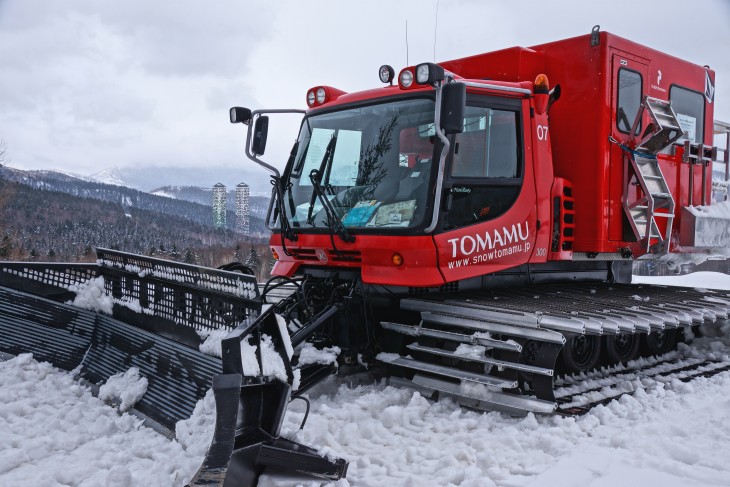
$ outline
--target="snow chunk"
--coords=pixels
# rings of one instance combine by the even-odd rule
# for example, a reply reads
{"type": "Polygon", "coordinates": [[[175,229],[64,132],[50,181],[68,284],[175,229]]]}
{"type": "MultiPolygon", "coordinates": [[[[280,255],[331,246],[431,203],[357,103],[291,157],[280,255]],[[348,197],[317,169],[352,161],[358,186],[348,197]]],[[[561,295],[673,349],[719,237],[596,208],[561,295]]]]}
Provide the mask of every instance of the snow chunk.
{"type": "Polygon", "coordinates": [[[245,376],[259,376],[261,372],[256,354],[257,346],[250,343],[252,337],[248,335],[241,343],[242,367],[245,376]]]}
{"type": "Polygon", "coordinates": [[[110,315],[112,314],[113,302],[111,296],[105,294],[104,285],[104,280],[102,276],[89,280],[79,284],[75,284],[68,287],[69,290],[76,293],[75,299],[65,304],[71,304],[77,307],[103,313],[110,315]]]}
{"type": "Polygon", "coordinates": [[[293,349],[290,337],[288,330],[286,321],[283,317],[278,314],[274,313],[279,330],[281,338],[286,349],[287,354],[289,359],[291,360],[293,353],[293,349]]]}
{"type": "Polygon", "coordinates": [[[313,364],[318,364],[327,365],[329,364],[337,366],[337,358],[341,352],[341,348],[335,346],[319,350],[310,343],[305,343],[302,347],[300,352],[298,365],[301,366],[313,364]]]}
{"type": "Polygon", "coordinates": [[[207,330],[198,334],[205,340],[199,345],[199,350],[205,354],[217,357],[222,357],[222,351],[221,342],[230,332],[226,329],[218,329],[216,330],[207,330]]]}
{"type": "Polygon", "coordinates": [[[138,367],[132,367],[124,373],[119,373],[112,376],[100,387],[98,397],[105,402],[120,401],[119,410],[123,412],[134,406],[143,396],[146,392],[148,385],[148,381],[145,377],[141,377],[138,367]]]}
{"type": "Polygon", "coordinates": [[[207,452],[214,434],[216,409],[215,399],[212,389],[209,389],[204,397],[198,401],[190,418],[183,420],[177,422],[175,426],[175,436],[177,440],[187,452],[196,456],[203,457],[207,452]]]}
{"type": "Polygon", "coordinates": [[[631,295],[630,298],[637,301],[642,301],[646,302],[650,300],[650,298],[648,297],[644,297],[637,295],[631,295]]]}
{"type": "Polygon", "coordinates": [[[385,363],[391,363],[400,358],[401,357],[399,354],[382,352],[377,355],[376,358],[378,360],[385,363]]]}
{"type": "Polygon", "coordinates": [[[454,354],[462,357],[475,359],[479,359],[485,357],[486,347],[478,345],[471,345],[462,343],[458,346],[454,352],[454,354]]]}
{"type": "MultiPolygon", "coordinates": [[[[241,341],[241,354],[243,371],[245,376],[258,376],[262,374],[268,377],[275,377],[287,383],[286,368],[283,359],[275,349],[272,338],[265,334],[262,335],[261,352],[261,359],[263,366],[263,373],[259,365],[259,361],[256,355],[257,350],[257,346],[251,343],[252,336],[248,336],[241,341]]],[[[224,329],[212,330],[200,334],[205,339],[199,347],[200,351],[206,354],[218,357],[222,356],[221,340],[225,338],[230,332],[224,329]]]]}
{"type": "Polygon", "coordinates": [[[263,375],[270,377],[274,377],[286,383],[288,379],[285,365],[281,357],[274,347],[272,339],[269,335],[263,334],[261,340],[261,356],[263,375]]]}

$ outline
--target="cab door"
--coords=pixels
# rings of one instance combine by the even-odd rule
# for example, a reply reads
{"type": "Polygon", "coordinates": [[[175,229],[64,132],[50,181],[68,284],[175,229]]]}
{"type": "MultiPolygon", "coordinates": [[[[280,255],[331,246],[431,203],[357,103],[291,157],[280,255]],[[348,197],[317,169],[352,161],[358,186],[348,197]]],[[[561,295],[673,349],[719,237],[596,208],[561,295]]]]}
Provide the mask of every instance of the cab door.
{"type": "MultiPolygon", "coordinates": [[[[630,139],[632,127],[644,97],[648,92],[650,82],[648,76],[648,60],[616,49],[610,49],[611,61],[611,92],[610,96],[611,104],[609,127],[611,127],[610,135],[621,144],[626,144],[630,139]]],[[[622,242],[634,240],[633,232],[624,214],[622,199],[626,184],[624,180],[624,152],[617,144],[609,144],[609,182],[608,221],[609,240],[622,242]]],[[[628,181],[629,201],[635,201],[637,196],[636,192],[638,188],[634,181],[628,181]]],[[[638,133],[642,130],[644,123],[640,123],[637,129],[638,133]]]]}
{"type": "Polygon", "coordinates": [[[488,274],[526,263],[534,248],[536,229],[536,201],[532,161],[525,149],[530,140],[529,123],[523,115],[529,108],[526,100],[488,96],[468,95],[463,132],[453,136],[450,155],[444,176],[444,189],[438,234],[434,235],[441,272],[447,282],[488,274]]]}

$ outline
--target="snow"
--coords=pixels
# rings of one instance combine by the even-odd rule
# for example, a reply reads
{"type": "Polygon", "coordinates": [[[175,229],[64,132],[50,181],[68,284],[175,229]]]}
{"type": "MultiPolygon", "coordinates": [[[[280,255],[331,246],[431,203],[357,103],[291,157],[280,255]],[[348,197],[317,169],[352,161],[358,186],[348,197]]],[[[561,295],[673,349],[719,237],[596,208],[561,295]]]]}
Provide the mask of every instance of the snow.
{"type": "Polygon", "coordinates": [[[98,398],[106,402],[119,402],[119,410],[123,412],[128,410],[138,402],[146,392],[148,384],[148,380],[144,377],[140,377],[140,372],[138,368],[133,367],[123,373],[119,373],[112,376],[99,389],[98,398]]]}
{"type": "Polygon", "coordinates": [[[251,344],[250,341],[252,337],[248,335],[241,343],[242,369],[245,376],[257,376],[261,373],[256,355],[256,345],[251,344]]]}
{"type": "Polygon", "coordinates": [[[335,346],[328,348],[318,349],[311,344],[305,342],[301,347],[298,365],[299,367],[312,364],[333,365],[337,366],[337,358],[341,352],[340,348],[335,346]]]}
{"type": "Polygon", "coordinates": [[[174,199],[176,199],[176,195],[171,193],[166,192],[160,189],[150,192],[150,194],[163,197],[174,199]]]}
{"type": "Polygon", "coordinates": [[[263,333],[261,340],[261,355],[262,375],[279,379],[284,382],[288,381],[287,373],[284,362],[279,353],[275,350],[273,342],[271,337],[263,333]]]}
{"type": "MultiPolygon", "coordinates": [[[[325,453],[344,456],[350,463],[347,479],[330,485],[363,487],[389,485],[418,486],[422,485],[485,486],[605,486],[692,485],[715,486],[726,485],[730,467],[727,463],[726,453],[730,444],[730,425],[726,420],[730,405],[730,372],[708,379],[697,379],[677,392],[660,386],[648,392],[640,390],[578,418],[530,415],[521,419],[510,418],[498,413],[480,413],[461,409],[449,401],[432,403],[410,390],[387,387],[381,384],[352,388],[330,382],[332,389],[315,400],[304,430],[296,431],[303,416],[302,407],[294,401],[286,418],[284,433],[305,444],[316,445],[325,453]]],[[[259,485],[270,487],[294,485],[291,478],[268,476],[259,485]]],[[[321,482],[301,482],[304,486],[319,486],[321,482]]]]}
{"type": "Polygon", "coordinates": [[[484,356],[486,350],[486,346],[464,344],[460,344],[454,352],[454,354],[460,356],[468,358],[479,359],[484,356]]]}
{"type": "Polygon", "coordinates": [[[709,205],[703,206],[690,206],[686,207],[693,215],[698,216],[730,219],[730,200],[709,205]]]}
{"type": "Polygon", "coordinates": [[[113,302],[111,296],[105,294],[103,277],[98,277],[79,284],[70,285],[68,289],[77,294],[74,300],[68,303],[78,307],[104,313],[110,315],[112,314],[113,302]]]}
{"type": "Polygon", "coordinates": [[[632,283],[645,284],[652,284],[709,289],[730,290],[730,275],[711,272],[698,272],[679,276],[632,276],[632,283]]]}
{"type": "Polygon", "coordinates": [[[60,371],[49,364],[35,362],[30,354],[24,354],[0,363],[0,454],[0,485],[19,487],[54,487],[70,485],[79,487],[180,486],[193,476],[202,459],[199,454],[186,452],[180,443],[170,440],[149,428],[143,426],[140,419],[127,413],[120,413],[92,395],[90,389],[76,381],[71,373],[60,371]]]}
{"type": "MultiPolygon", "coordinates": [[[[593,375],[586,378],[605,388],[597,393],[609,396],[611,388],[629,387],[635,391],[579,417],[529,415],[523,418],[466,410],[447,400],[432,402],[408,388],[395,388],[373,379],[363,385],[351,385],[350,379],[331,377],[307,393],[313,405],[305,427],[299,430],[306,406],[300,401],[292,402],[284,419],[283,435],[316,448],[328,456],[346,458],[350,463],[347,478],[336,482],[268,474],[259,481],[262,487],[306,486],[351,487],[399,486],[530,487],[558,485],[572,487],[727,486],[730,470],[727,454],[730,448],[730,371],[684,383],[674,379],[640,379],[631,376],[631,364],[617,372],[626,374],[626,380],[615,384],[593,375]]],[[[198,403],[190,419],[178,423],[174,441],[145,427],[138,418],[106,405],[69,374],[35,361],[27,354],[0,363],[0,485],[29,486],[182,486],[195,473],[208,447],[213,431],[215,400],[210,392],[198,403]]],[[[730,361],[730,325],[705,329],[715,334],[678,347],[675,357],[689,362],[710,351],[717,360],[730,361]]],[[[730,290],[730,276],[703,273],[669,278],[635,278],[639,281],[730,290]]],[[[305,361],[332,363],[340,349],[320,350],[307,346],[299,350],[305,361]]],[[[264,372],[277,377],[280,371],[269,337],[262,338],[264,372]]],[[[133,391],[139,382],[130,368],[127,386],[114,385],[116,392],[133,391]]],[[[244,359],[255,356],[255,348],[246,339],[244,359]]],[[[477,351],[475,345],[466,345],[458,352],[467,355],[477,351]]],[[[562,385],[571,386],[569,377],[562,385]]],[[[215,349],[215,338],[208,345],[215,349]]]]}

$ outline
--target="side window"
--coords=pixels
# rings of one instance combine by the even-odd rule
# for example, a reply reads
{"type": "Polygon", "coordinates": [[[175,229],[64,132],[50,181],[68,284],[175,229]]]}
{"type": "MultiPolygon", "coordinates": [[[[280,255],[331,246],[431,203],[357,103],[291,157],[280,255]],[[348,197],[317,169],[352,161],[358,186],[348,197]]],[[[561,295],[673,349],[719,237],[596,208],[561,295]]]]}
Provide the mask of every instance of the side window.
{"type": "Polygon", "coordinates": [[[464,117],[464,132],[455,136],[450,171],[451,190],[449,196],[449,210],[444,216],[443,225],[445,230],[456,228],[495,218],[503,214],[512,206],[520,192],[522,181],[522,143],[519,130],[520,120],[518,111],[484,107],[468,106],[464,117]]]}
{"type": "MultiPolygon", "coordinates": [[[[616,121],[618,130],[625,133],[629,133],[633,124],[640,107],[643,89],[642,88],[642,78],[640,74],[625,68],[620,68],[618,74],[618,84],[617,105],[616,121]]],[[[640,124],[636,132],[640,133],[640,124]]]]}
{"type": "Polygon", "coordinates": [[[683,131],[687,132],[689,141],[696,143],[701,143],[704,139],[704,126],[705,102],[704,95],[676,85],[673,85],[670,89],[670,101],[683,131]]]}
{"type": "Polygon", "coordinates": [[[517,134],[517,112],[479,107],[467,107],[464,122],[464,132],[457,136],[451,172],[451,176],[455,178],[514,178],[519,177],[517,134]]]}

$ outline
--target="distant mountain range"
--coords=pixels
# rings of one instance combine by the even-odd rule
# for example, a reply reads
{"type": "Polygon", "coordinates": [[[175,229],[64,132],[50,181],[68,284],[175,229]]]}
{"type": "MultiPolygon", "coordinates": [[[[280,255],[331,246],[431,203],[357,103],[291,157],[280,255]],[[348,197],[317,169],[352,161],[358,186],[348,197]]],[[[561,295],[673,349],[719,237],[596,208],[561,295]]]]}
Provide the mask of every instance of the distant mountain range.
{"type": "Polygon", "coordinates": [[[230,188],[234,188],[238,184],[244,181],[249,187],[252,195],[264,196],[270,194],[270,177],[265,171],[252,165],[243,165],[239,167],[233,168],[221,166],[210,166],[193,168],[156,166],[141,168],[108,168],[88,176],[69,175],[76,178],[110,185],[123,186],[146,192],[150,192],[162,186],[179,187],[188,187],[193,186],[205,188],[211,187],[217,183],[221,183],[230,188]]]}

